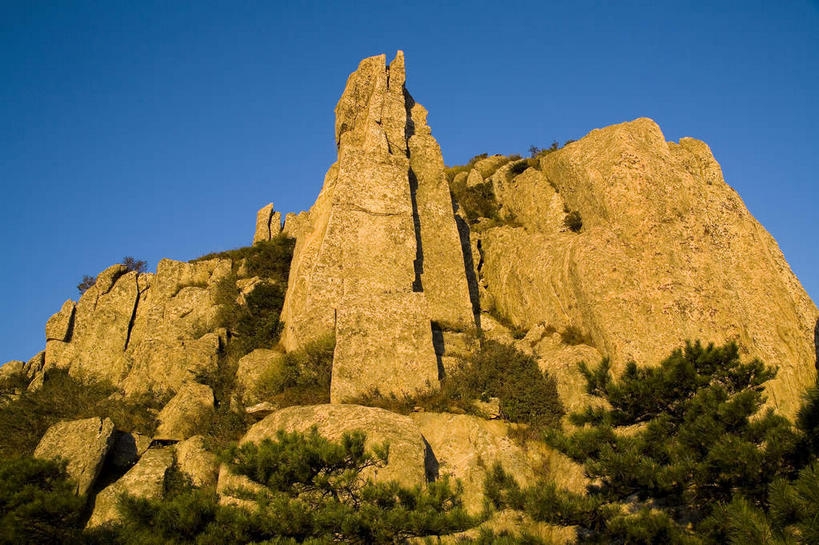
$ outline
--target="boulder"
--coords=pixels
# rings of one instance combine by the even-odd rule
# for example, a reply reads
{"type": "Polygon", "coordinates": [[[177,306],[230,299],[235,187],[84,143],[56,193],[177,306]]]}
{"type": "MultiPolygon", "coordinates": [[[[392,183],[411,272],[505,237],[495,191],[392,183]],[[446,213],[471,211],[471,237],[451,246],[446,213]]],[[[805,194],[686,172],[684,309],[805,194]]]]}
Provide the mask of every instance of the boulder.
{"type": "Polygon", "coordinates": [[[119,496],[124,493],[138,498],[153,499],[161,498],[163,494],[166,474],[169,468],[173,465],[174,457],[172,449],[168,448],[157,448],[147,450],[135,465],[119,479],[99,492],[94,501],[92,514],[87,524],[89,528],[96,527],[119,520],[120,516],[117,508],[119,496]]]}
{"type": "Polygon", "coordinates": [[[503,155],[496,154],[477,161],[474,166],[475,170],[477,170],[483,179],[489,178],[493,174],[502,166],[510,162],[510,158],[503,155]]]}
{"type": "Polygon", "coordinates": [[[34,457],[46,459],[61,459],[67,462],[66,470],[69,476],[76,484],[75,494],[85,495],[90,489],[99,475],[106,457],[114,442],[114,423],[108,418],[91,417],[86,419],[60,422],[49,427],[34,451],[34,457]]]}
{"type": "Polygon", "coordinates": [[[206,424],[214,408],[214,399],[212,390],[208,385],[190,382],[183,385],[174,397],[167,403],[158,416],[159,424],[153,439],[181,441],[199,433],[206,424]]]}
{"type": "Polygon", "coordinates": [[[240,444],[260,441],[266,438],[275,439],[278,430],[306,433],[315,425],[319,434],[330,440],[339,440],[344,433],[359,430],[367,434],[367,446],[389,442],[389,458],[386,467],[373,469],[372,478],[383,481],[395,480],[406,486],[426,483],[427,449],[417,425],[408,417],[377,408],[354,405],[326,404],[311,406],[297,406],[285,408],[270,415],[252,426],[241,440],[240,444]]]}
{"type": "Polygon", "coordinates": [[[443,413],[420,412],[410,415],[429,444],[437,462],[438,478],[447,475],[454,479],[460,479],[464,487],[463,500],[468,511],[473,514],[479,513],[483,506],[484,481],[489,471],[495,463],[499,462],[522,485],[531,483],[536,476],[525,450],[507,436],[509,424],[496,420],[490,421],[474,416],[443,413]]]}
{"type": "Polygon", "coordinates": [[[11,377],[15,375],[25,375],[25,362],[17,360],[13,360],[7,362],[0,367],[0,381],[11,377]]]}
{"type": "Polygon", "coordinates": [[[476,186],[482,184],[484,180],[480,173],[477,169],[474,168],[470,170],[466,179],[466,186],[471,188],[476,186]]]}
{"type": "Polygon", "coordinates": [[[197,434],[175,445],[176,461],[180,470],[191,479],[193,485],[199,487],[216,485],[219,468],[217,456],[207,450],[204,438],[197,434]]]}
{"type": "Polygon", "coordinates": [[[262,401],[258,387],[262,378],[278,372],[281,368],[282,352],[270,349],[256,349],[239,359],[236,375],[236,385],[242,396],[242,401],[246,404],[254,404],[262,401]]]}

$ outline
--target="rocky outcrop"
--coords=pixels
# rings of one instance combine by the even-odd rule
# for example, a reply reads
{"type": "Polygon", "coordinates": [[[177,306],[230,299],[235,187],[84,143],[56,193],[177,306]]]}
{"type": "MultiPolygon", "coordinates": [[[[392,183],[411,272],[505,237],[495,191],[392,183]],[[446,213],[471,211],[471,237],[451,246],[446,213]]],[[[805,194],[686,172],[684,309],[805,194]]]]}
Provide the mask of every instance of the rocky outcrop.
{"type": "Polygon", "coordinates": [[[259,242],[268,241],[280,234],[282,230],[281,213],[274,211],[274,204],[270,203],[260,209],[257,214],[256,227],[253,239],[253,244],[259,242]]]}
{"type": "Polygon", "coordinates": [[[121,519],[117,508],[119,496],[125,493],[136,498],[154,499],[159,498],[163,495],[166,473],[174,463],[174,456],[171,448],[154,448],[148,450],[131,469],[115,482],[98,493],[94,501],[92,514],[86,527],[96,527],[121,519]]]}
{"type": "Polygon", "coordinates": [[[207,385],[190,382],[183,385],[176,394],[166,405],[158,415],[159,424],[154,437],[155,439],[180,441],[192,436],[202,429],[211,415],[214,408],[214,400],[213,391],[207,385]]]}
{"type": "Polygon", "coordinates": [[[617,367],[631,360],[653,365],[688,338],[716,342],[737,341],[745,353],[781,368],[768,390],[772,403],[791,416],[800,403],[800,393],[816,379],[816,349],[813,341],[818,311],[790,270],[773,238],[751,216],[734,190],[724,183],[719,166],[704,143],[686,137],[678,144],[666,142],[658,126],[652,120],[642,119],[592,131],[588,136],[540,159],[540,173],[531,169],[509,180],[493,175],[493,188],[502,208],[512,212],[521,227],[503,226],[479,233],[482,280],[490,296],[486,303],[516,326],[527,330],[539,324],[561,331],[570,326],[578,329],[601,354],[610,356],[617,367]],[[566,210],[579,211],[583,228],[575,234],[562,225],[566,210]]]}
{"type": "Polygon", "coordinates": [[[74,376],[105,380],[123,388],[129,393],[175,391],[198,375],[214,371],[226,336],[214,328],[218,307],[215,302],[216,285],[231,272],[231,260],[217,259],[187,263],[164,259],[158,263],[157,274],[141,274],[130,272],[122,265],[111,266],[98,276],[96,284],[87,290],[76,304],[69,301],[49,320],[46,330],[47,339],[44,360],[45,369],[66,368],[74,376]]]}
{"type": "Polygon", "coordinates": [[[219,468],[218,457],[207,450],[204,437],[197,435],[175,445],[176,461],[180,471],[189,477],[193,485],[199,487],[216,485],[219,468]]]}
{"type": "Polygon", "coordinates": [[[114,423],[108,418],[93,417],[88,419],[60,422],[49,427],[33,453],[36,458],[53,459],[61,459],[67,462],[66,470],[69,476],[76,484],[75,494],[85,495],[90,489],[101,472],[106,457],[114,442],[114,423]]]}
{"type": "Polygon", "coordinates": [[[327,173],[323,187],[297,240],[282,317],[285,326],[282,341],[288,351],[333,332],[336,338],[331,399],[336,403],[377,388],[383,393],[411,393],[437,386],[439,371],[432,336],[432,322],[459,329],[474,327],[459,236],[443,172],[443,163],[439,149],[426,124],[426,112],[406,93],[403,55],[400,51],[388,68],[383,55],[365,59],[350,77],[336,108],[336,140],[339,158],[327,173]]]}
{"type": "Polygon", "coordinates": [[[320,435],[332,441],[338,441],[344,433],[359,430],[367,434],[367,447],[389,442],[389,458],[386,466],[374,469],[371,475],[374,479],[386,481],[394,480],[406,486],[411,486],[425,483],[427,479],[427,461],[428,452],[418,427],[410,418],[378,408],[339,404],[333,404],[289,407],[273,413],[251,427],[239,443],[258,442],[266,438],[275,439],[277,431],[306,433],[314,426],[320,435]]]}

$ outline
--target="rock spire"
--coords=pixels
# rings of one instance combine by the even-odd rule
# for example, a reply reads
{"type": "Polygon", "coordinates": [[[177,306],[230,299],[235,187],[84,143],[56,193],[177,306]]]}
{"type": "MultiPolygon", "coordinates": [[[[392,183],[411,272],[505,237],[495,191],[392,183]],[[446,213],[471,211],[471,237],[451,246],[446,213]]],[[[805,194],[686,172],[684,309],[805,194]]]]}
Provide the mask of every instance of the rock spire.
{"type": "Polygon", "coordinates": [[[442,154],[426,123],[426,112],[405,90],[404,56],[400,50],[388,67],[384,55],[364,59],[350,77],[336,108],[335,134],[339,157],[326,174],[324,185],[297,242],[282,317],[285,324],[283,343],[289,351],[327,334],[336,335],[331,398],[336,403],[376,389],[381,393],[409,394],[436,386],[440,375],[438,355],[433,344],[433,328],[464,330],[474,328],[474,317],[459,234],[445,177],[442,154]]]}

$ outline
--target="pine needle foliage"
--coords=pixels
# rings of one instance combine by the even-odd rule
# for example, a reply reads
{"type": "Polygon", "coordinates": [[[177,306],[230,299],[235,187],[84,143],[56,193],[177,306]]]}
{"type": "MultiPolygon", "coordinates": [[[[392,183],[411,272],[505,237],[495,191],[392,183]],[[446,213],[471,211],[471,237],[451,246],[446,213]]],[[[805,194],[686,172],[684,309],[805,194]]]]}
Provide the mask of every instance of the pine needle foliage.
{"type": "Polygon", "coordinates": [[[82,518],[81,513],[86,499],[74,494],[75,485],[69,481],[65,473],[65,464],[47,460],[41,460],[28,457],[0,458],[0,545],[15,545],[27,543],[36,543],[42,545],[68,545],[81,543],[82,518]]]}
{"type": "Polygon", "coordinates": [[[234,447],[224,457],[231,470],[250,479],[258,488],[253,491],[235,491],[250,502],[246,508],[220,504],[214,491],[182,486],[159,501],[125,497],[120,504],[124,520],[117,542],[124,545],[175,544],[225,544],[240,545],[254,543],[297,544],[399,544],[416,537],[443,535],[471,527],[477,522],[467,515],[461,504],[459,488],[444,480],[421,487],[406,488],[392,482],[374,482],[368,476],[368,469],[383,466],[388,456],[388,445],[376,446],[372,452],[365,449],[366,436],[362,433],[345,434],[339,441],[324,440],[314,429],[305,434],[279,432],[276,438],[234,447]]]}
{"type": "Polygon", "coordinates": [[[816,450],[810,451],[816,404],[806,403],[797,426],[771,410],[764,410],[763,386],[777,371],[757,360],[740,362],[738,346],[731,343],[717,347],[696,342],[677,350],[655,367],[640,367],[631,362],[617,379],[612,376],[610,360],[604,359],[597,367],[581,366],[589,394],[605,400],[605,408],[588,408],[569,417],[579,427],[570,432],[550,431],[547,442],[582,465],[591,483],[586,494],[571,493],[546,482],[522,490],[501,468],[495,468],[487,482],[487,494],[493,505],[524,510],[537,520],[578,527],[578,543],[681,544],[754,543],[816,543],[819,479],[815,465],[805,465],[816,459],[816,450]]]}

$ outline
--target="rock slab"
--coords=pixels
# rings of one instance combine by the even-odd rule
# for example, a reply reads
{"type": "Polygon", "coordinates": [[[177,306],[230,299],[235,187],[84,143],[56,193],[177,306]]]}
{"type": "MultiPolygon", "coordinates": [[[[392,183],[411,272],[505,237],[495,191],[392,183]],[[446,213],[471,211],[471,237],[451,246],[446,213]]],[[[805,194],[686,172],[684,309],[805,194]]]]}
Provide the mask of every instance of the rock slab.
{"type": "Polygon", "coordinates": [[[36,458],[53,459],[61,459],[67,461],[66,469],[69,476],[76,484],[76,494],[85,495],[90,489],[99,475],[106,457],[114,442],[114,423],[108,418],[94,417],[80,420],[60,422],[49,427],[33,453],[36,458]]]}

